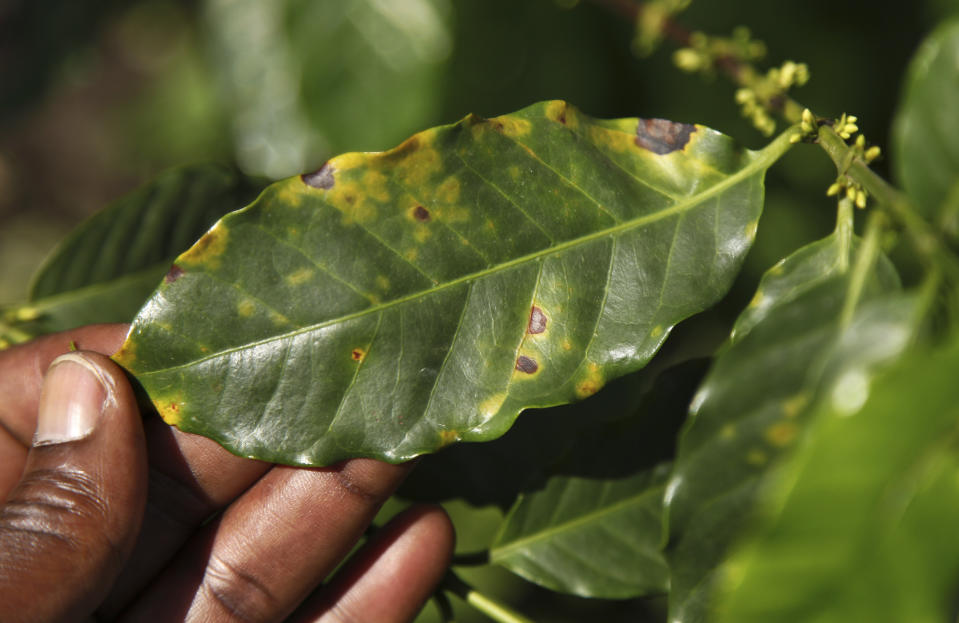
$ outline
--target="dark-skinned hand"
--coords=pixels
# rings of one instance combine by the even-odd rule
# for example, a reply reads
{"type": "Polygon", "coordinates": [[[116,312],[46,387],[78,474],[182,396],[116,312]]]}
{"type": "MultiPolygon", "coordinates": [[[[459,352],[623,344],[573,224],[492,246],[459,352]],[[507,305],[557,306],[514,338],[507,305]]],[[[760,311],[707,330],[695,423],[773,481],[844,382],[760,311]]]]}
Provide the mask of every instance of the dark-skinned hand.
{"type": "Polygon", "coordinates": [[[125,325],[97,325],[43,338],[0,353],[0,575],[0,622],[148,621],[261,622],[341,621],[383,623],[412,620],[443,575],[452,552],[453,532],[447,516],[439,508],[413,507],[387,524],[334,575],[329,576],[356,544],[380,507],[407,474],[409,467],[359,458],[321,469],[293,468],[238,458],[208,439],[172,429],[155,416],[142,420],[129,382],[104,353],[114,353],[125,336],[125,325]],[[69,352],[72,341],[81,350],[69,352]]]}

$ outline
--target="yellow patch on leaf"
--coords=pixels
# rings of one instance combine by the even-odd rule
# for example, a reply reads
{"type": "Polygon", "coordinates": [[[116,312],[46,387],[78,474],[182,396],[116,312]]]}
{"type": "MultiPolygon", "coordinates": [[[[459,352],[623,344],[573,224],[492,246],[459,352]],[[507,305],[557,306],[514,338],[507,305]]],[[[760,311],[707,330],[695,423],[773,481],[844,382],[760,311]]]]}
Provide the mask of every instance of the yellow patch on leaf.
{"type": "Polygon", "coordinates": [[[298,286],[310,280],[314,274],[314,270],[306,267],[303,267],[285,277],[285,281],[292,286],[298,286]]]}
{"type": "Polygon", "coordinates": [[[210,268],[218,268],[220,258],[226,249],[229,231],[222,223],[218,223],[205,234],[189,249],[177,259],[177,264],[204,265],[210,268]]]}
{"type": "Polygon", "coordinates": [[[587,373],[585,377],[576,383],[575,390],[577,397],[584,398],[591,396],[600,390],[605,383],[598,365],[594,363],[589,363],[587,373]]]}

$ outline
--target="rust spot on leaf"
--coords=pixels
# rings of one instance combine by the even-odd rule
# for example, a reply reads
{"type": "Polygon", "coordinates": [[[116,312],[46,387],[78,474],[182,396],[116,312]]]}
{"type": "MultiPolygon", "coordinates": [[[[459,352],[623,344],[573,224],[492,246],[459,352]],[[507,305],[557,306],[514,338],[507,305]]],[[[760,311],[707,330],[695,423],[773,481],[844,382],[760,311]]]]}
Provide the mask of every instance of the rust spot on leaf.
{"type": "Polygon", "coordinates": [[[417,221],[422,222],[427,222],[431,219],[431,215],[428,209],[421,205],[417,205],[413,210],[413,216],[417,221]]]}
{"type": "Polygon", "coordinates": [[[639,119],[636,132],[637,135],[635,139],[636,145],[659,155],[664,155],[682,149],[689,141],[691,134],[697,130],[694,125],[678,123],[662,119],[639,119]]]}
{"type": "Polygon", "coordinates": [[[328,162],[314,172],[301,175],[302,181],[307,185],[317,189],[328,190],[332,188],[335,182],[334,177],[334,167],[328,162]]]}
{"type": "Polygon", "coordinates": [[[174,263],[164,278],[164,282],[168,284],[173,283],[183,275],[185,271],[181,267],[174,263]]]}
{"type": "Polygon", "coordinates": [[[548,320],[546,316],[540,308],[536,306],[532,306],[528,326],[528,333],[533,334],[542,334],[546,329],[548,320]]]}
{"type": "Polygon", "coordinates": [[[356,348],[351,351],[351,356],[354,361],[360,362],[365,358],[366,352],[364,349],[356,348]]]}
{"type": "Polygon", "coordinates": [[[534,374],[539,368],[537,362],[533,359],[524,355],[520,355],[516,360],[515,369],[528,374],[534,374]]]}

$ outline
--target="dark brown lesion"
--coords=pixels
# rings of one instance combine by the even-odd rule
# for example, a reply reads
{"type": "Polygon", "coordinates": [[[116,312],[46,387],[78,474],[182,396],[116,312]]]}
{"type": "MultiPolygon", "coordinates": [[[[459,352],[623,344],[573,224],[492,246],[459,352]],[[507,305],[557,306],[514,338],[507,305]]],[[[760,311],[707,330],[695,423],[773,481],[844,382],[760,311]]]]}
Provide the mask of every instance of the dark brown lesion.
{"type": "Polygon", "coordinates": [[[328,162],[317,170],[311,173],[302,174],[301,179],[307,185],[317,189],[328,190],[332,188],[335,183],[334,176],[335,168],[328,162]]]}
{"type": "Polygon", "coordinates": [[[431,215],[428,209],[421,205],[416,205],[412,212],[414,219],[420,222],[427,222],[431,219],[431,215]]]}
{"type": "Polygon", "coordinates": [[[635,142],[638,146],[660,155],[664,155],[684,148],[689,141],[692,134],[696,129],[695,125],[674,122],[663,119],[638,119],[635,142]]]}
{"type": "Polygon", "coordinates": [[[548,320],[544,312],[538,306],[532,306],[527,331],[531,334],[542,334],[546,329],[548,320]]]}
{"type": "Polygon", "coordinates": [[[164,278],[164,282],[167,284],[173,283],[182,276],[185,272],[181,267],[176,264],[173,264],[164,278]]]}
{"type": "Polygon", "coordinates": [[[539,367],[537,362],[533,359],[524,355],[520,355],[516,360],[515,369],[528,374],[532,374],[536,372],[539,367]]]}

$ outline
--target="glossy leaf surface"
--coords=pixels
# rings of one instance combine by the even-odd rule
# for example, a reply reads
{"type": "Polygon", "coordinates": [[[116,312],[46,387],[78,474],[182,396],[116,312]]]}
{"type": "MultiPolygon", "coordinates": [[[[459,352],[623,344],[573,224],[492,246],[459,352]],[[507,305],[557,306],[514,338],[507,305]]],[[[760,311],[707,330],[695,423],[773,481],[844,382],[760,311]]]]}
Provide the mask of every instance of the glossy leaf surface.
{"type": "MultiPolygon", "coordinates": [[[[855,320],[843,330],[839,319],[850,288],[853,241],[838,229],[832,236],[802,248],[766,273],[750,306],[740,315],[727,348],[717,359],[693,401],[690,420],[682,433],[674,473],[667,488],[666,501],[669,540],[667,554],[671,569],[670,620],[686,623],[704,621],[714,598],[716,567],[723,561],[751,515],[760,480],[779,455],[794,445],[807,419],[808,408],[815,395],[822,362],[844,335],[857,326],[855,320]]],[[[860,302],[898,289],[898,277],[882,257],[868,277],[860,302]]],[[[907,327],[911,317],[899,306],[880,316],[882,329],[907,327]]],[[[902,329],[875,343],[888,345],[894,353],[905,345],[902,329]]],[[[884,350],[874,356],[880,360],[891,355],[884,350]]]]}
{"type": "Polygon", "coordinates": [[[902,100],[894,125],[894,165],[905,190],[913,199],[922,213],[931,218],[937,218],[947,210],[953,235],[959,234],[959,143],[956,139],[959,134],[959,71],[959,20],[954,19],[940,27],[925,40],[910,65],[902,100]]]}
{"type": "Polygon", "coordinates": [[[955,591],[959,578],[959,538],[955,528],[959,510],[959,459],[955,451],[959,435],[959,398],[954,375],[959,366],[959,349],[955,344],[938,352],[912,357],[874,380],[858,379],[857,366],[845,366],[825,395],[806,442],[770,484],[761,526],[725,567],[724,585],[728,592],[718,620],[739,623],[766,621],[832,623],[855,621],[937,623],[955,619],[955,591]],[[852,407],[846,395],[851,382],[862,395],[852,407]]]}
{"type": "Polygon", "coordinates": [[[94,215],[79,226],[59,245],[37,273],[32,284],[25,322],[17,328],[34,335],[63,330],[90,323],[131,321],[168,270],[175,257],[186,249],[223,215],[248,203],[262,186],[229,168],[217,165],[198,165],[166,171],[151,182],[94,215]]]}
{"type": "Polygon", "coordinates": [[[521,409],[569,402],[595,393],[607,380],[642,367],[655,352],[676,322],[712,304],[727,290],[753,238],[761,207],[763,171],[790,146],[785,135],[760,152],[750,152],[710,129],[656,120],[593,120],[563,102],[545,102],[493,120],[475,117],[418,134],[390,152],[339,155],[314,173],[272,184],[251,207],[226,217],[182,257],[138,317],[117,360],[135,374],[167,422],[216,439],[237,454],[290,464],[319,465],[358,455],[401,461],[460,440],[485,441],[505,433],[521,409]]]}

